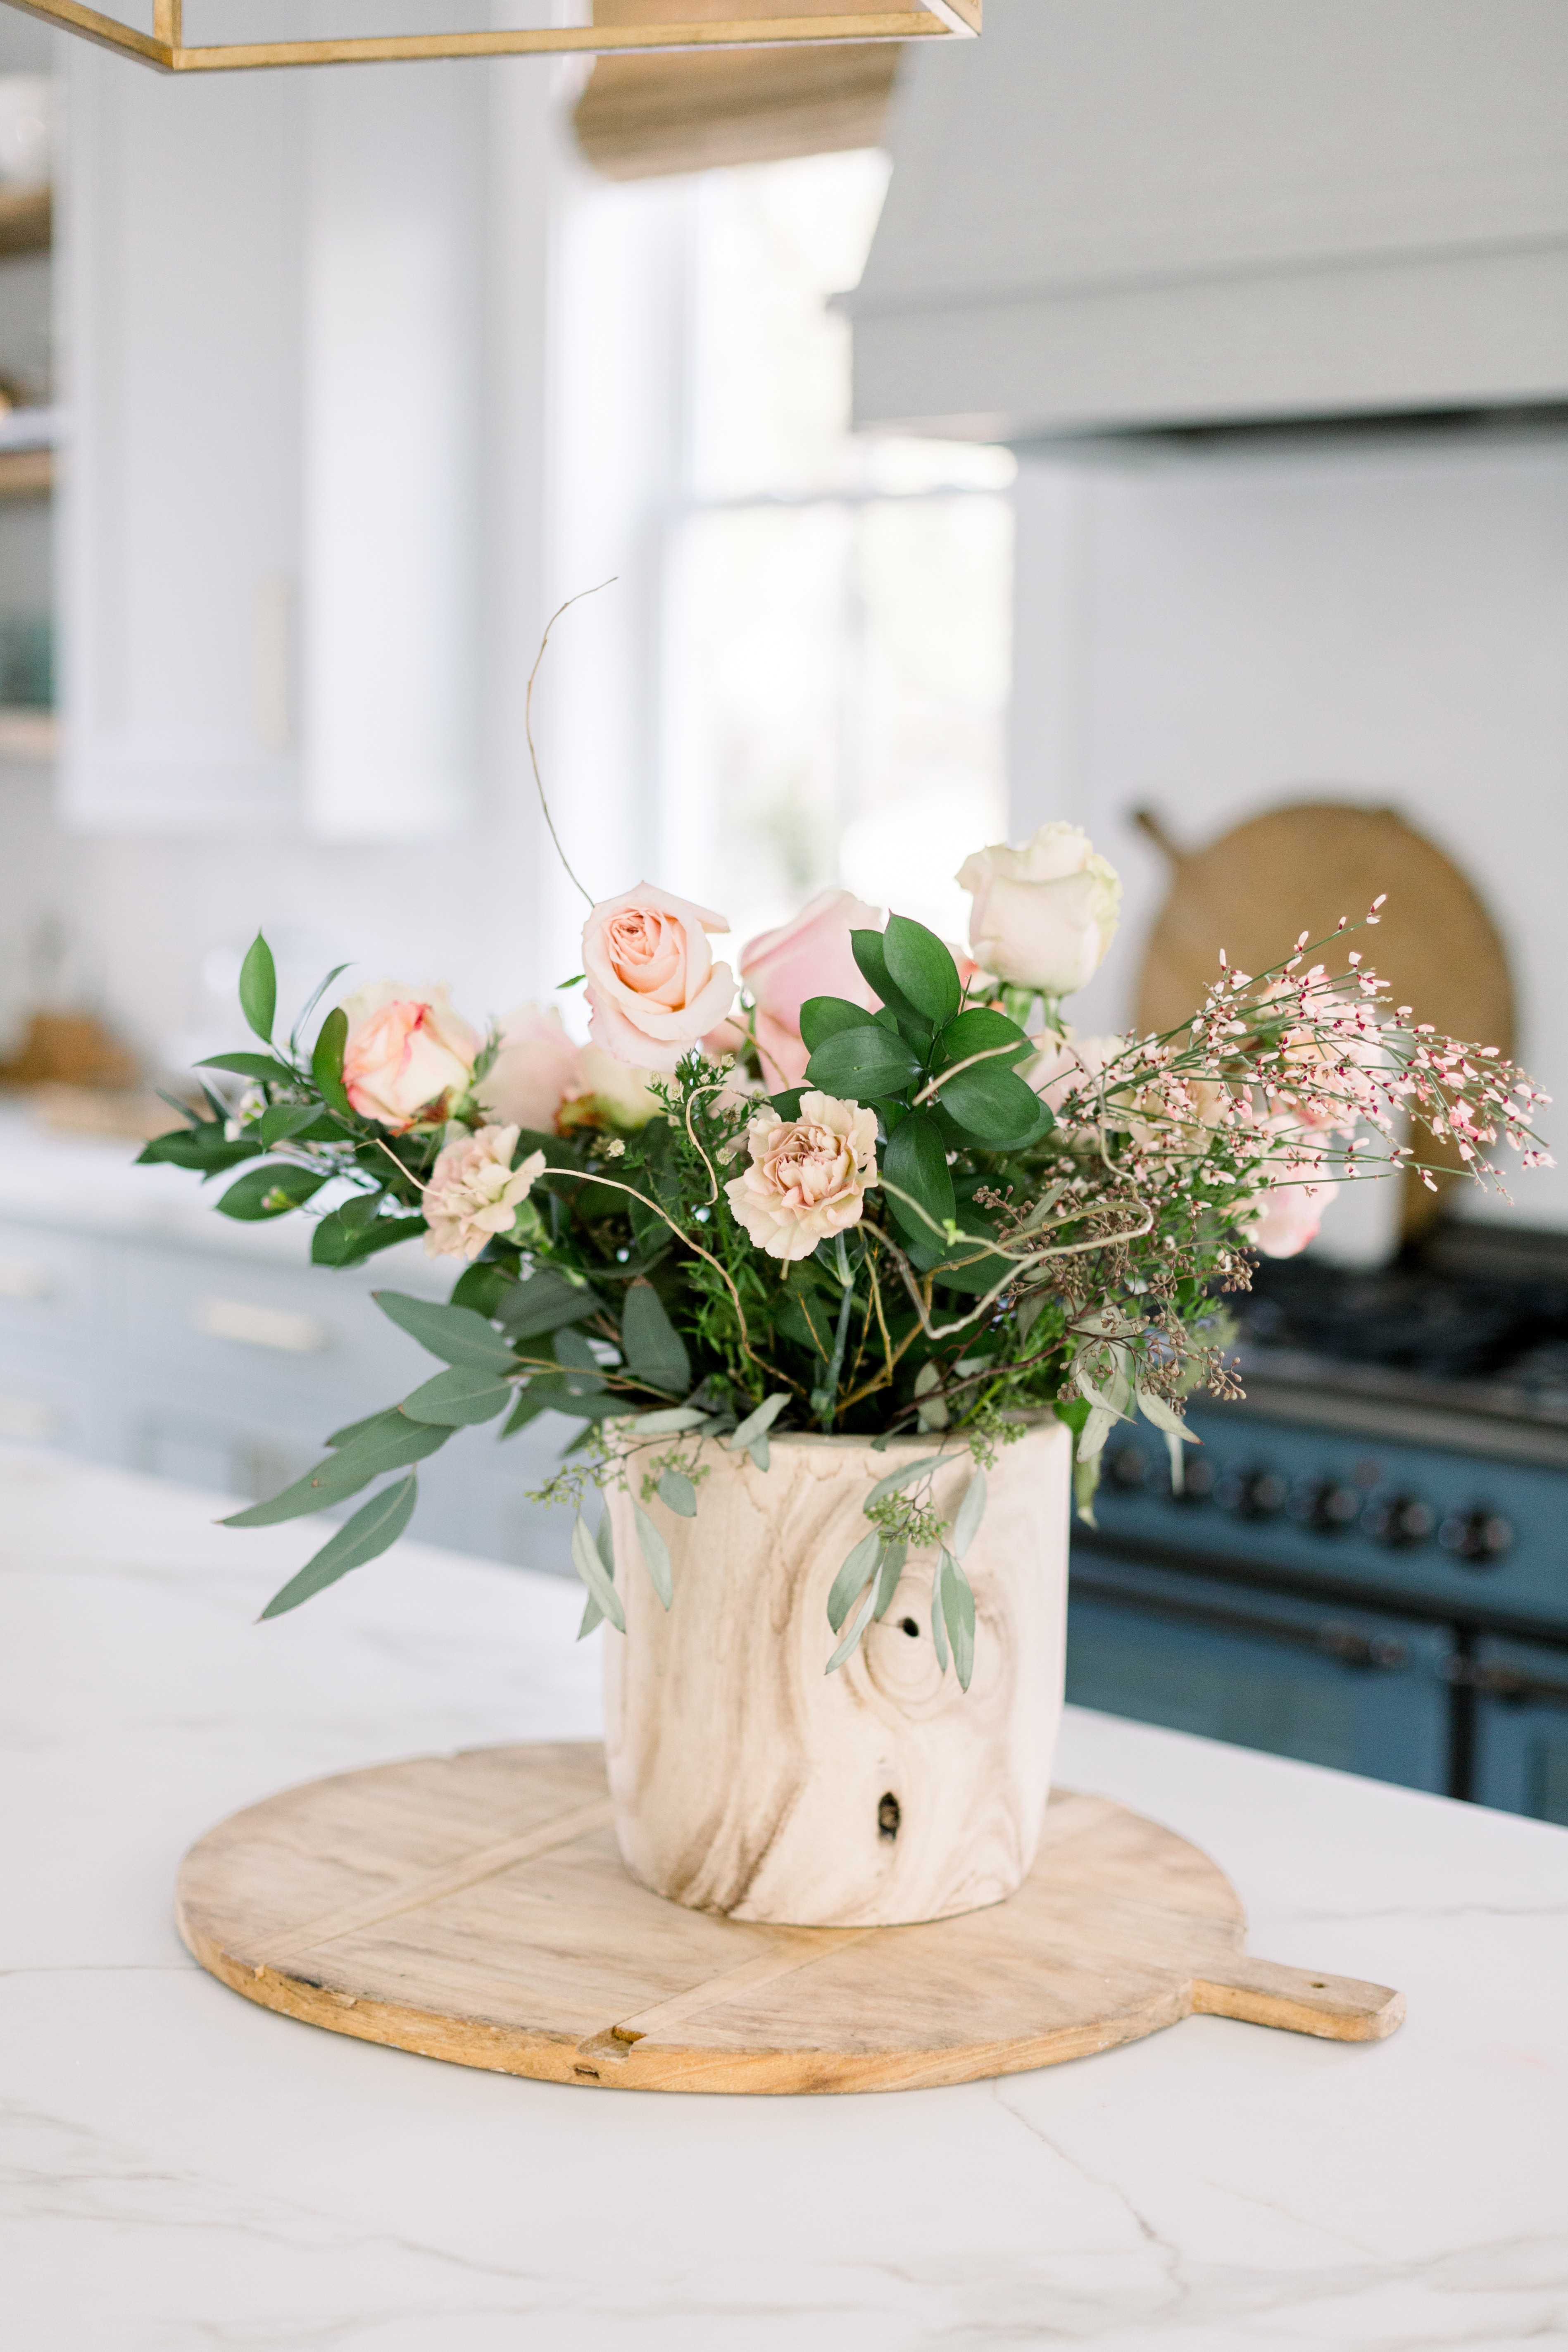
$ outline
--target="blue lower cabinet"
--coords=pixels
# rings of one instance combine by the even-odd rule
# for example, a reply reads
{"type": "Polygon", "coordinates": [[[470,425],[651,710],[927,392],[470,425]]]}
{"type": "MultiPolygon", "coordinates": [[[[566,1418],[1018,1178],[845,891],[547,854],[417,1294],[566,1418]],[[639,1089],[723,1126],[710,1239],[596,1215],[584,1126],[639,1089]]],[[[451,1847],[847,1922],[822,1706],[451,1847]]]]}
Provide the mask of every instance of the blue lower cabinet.
{"type": "MultiPolygon", "coordinates": [[[[1075,1548],[1069,1599],[1067,1696],[1074,1704],[1438,1793],[1448,1785],[1448,1635],[1444,1629],[1388,1614],[1285,1597],[1122,1560],[1103,1551],[1075,1548]]],[[[1568,1715],[1560,1728],[1568,1767],[1568,1715]]]]}
{"type": "Polygon", "coordinates": [[[1568,1827],[1568,1648],[1489,1637],[1479,1639],[1465,1678],[1474,1694],[1475,1794],[1481,1802],[1568,1827]]]}

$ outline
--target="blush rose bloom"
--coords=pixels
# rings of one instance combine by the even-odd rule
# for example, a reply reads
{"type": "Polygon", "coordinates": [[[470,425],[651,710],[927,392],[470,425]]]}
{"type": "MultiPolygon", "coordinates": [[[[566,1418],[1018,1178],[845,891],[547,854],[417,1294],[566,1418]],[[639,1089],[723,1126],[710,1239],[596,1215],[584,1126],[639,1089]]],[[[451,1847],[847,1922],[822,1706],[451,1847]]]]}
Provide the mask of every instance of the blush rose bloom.
{"type": "Polygon", "coordinates": [[[727,965],[714,963],[705,933],[728,929],[727,919],[647,884],[592,908],[582,938],[591,1035],[595,1045],[623,1063],[666,1074],[673,1074],[683,1054],[727,1015],[735,996],[734,976],[727,965]]]}
{"type": "MultiPolygon", "coordinates": [[[[829,889],[817,894],[792,921],[754,938],[742,951],[739,969],[756,1006],[753,1026],[767,1086],[788,1088],[803,1082],[810,1055],[800,1034],[800,1012],[805,1000],[820,995],[837,996],[875,1013],[881,1003],[855,963],[850,934],[857,929],[880,929],[882,915],[846,889],[829,889]]],[[[731,1027],[728,1050],[736,1050],[742,1040],[731,1027]]]]}
{"type": "Polygon", "coordinates": [[[863,1213],[865,1191],[879,1181],[876,1160],[877,1118],[873,1110],[816,1092],[803,1095],[798,1119],[784,1122],[770,1106],[754,1115],[746,1132],[752,1165],[724,1186],[734,1214],[756,1246],[785,1262],[808,1256],[821,1240],[858,1223],[863,1213]]]}
{"type": "Polygon", "coordinates": [[[464,1092],[480,1044],[477,1034],[451,1007],[446,984],[413,989],[394,982],[366,984],[342,1003],[348,1026],[342,1066],[343,1082],[353,1107],[363,1116],[401,1130],[413,1123],[418,1113],[448,1094],[464,1092]]]}
{"type": "Polygon", "coordinates": [[[1022,849],[998,844],[968,856],[955,879],[973,898],[969,944],[979,965],[1008,984],[1033,989],[1057,998],[1085,987],[1101,961],[1118,928],[1121,885],[1115,869],[1095,851],[1081,828],[1055,822],[1042,825],[1022,849]]]}
{"type": "Polygon", "coordinates": [[[460,1255],[470,1260],[477,1257],[491,1236],[510,1231],[519,1209],[547,1164],[544,1152],[537,1150],[514,1170],[511,1160],[521,1133],[517,1126],[488,1126],[447,1145],[438,1157],[425,1193],[424,1210],[428,1228],[424,1245],[428,1255],[460,1255]]]}
{"type": "Polygon", "coordinates": [[[500,1024],[500,1047],[489,1070],[475,1089],[476,1099],[500,1121],[534,1132],[552,1132],[562,1103],[584,1091],[581,1050],[565,1031],[558,1009],[528,1003],[516,1007],[500,1024]]]}

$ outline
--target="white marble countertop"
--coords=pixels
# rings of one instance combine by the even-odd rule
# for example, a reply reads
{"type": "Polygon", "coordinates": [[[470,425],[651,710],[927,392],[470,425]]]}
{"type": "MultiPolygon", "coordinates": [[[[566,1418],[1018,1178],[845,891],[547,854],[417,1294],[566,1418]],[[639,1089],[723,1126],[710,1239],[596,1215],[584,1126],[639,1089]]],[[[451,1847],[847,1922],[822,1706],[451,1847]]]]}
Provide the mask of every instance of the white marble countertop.
{"type": "Polygon", "coordinates": [[[1202,2017],[1098,2058],[975,2086],[872,2096],[764,2099],[602,2094],[471,2072],[324,2033],[250,2006],[197,1970],[174,1937],[170,1890],[184,1846],[221,1815],[292,1780],[406,1753],[597,1730],[595,1641],[576,1648],[577,1588],[407,1544],[289,1618],[258,1628],[256,1608],[315,1541],[299,1527],[243,1538],[213,1528],[214,1498],[74,1463],[0,1454],[0,2333],[16,2352],[943,2352],[1065,2342],[1129,2352],[1568,2344],[1568,1832],[1105,1717],[1069,1713],[1058,1777],[1121,1798],[1190,1835],[1227,1868],[1249,1906],[1255,1952],[1403,1987],[1410,2020],[1387,2044],[1343,2046],[1202,2017]]]}

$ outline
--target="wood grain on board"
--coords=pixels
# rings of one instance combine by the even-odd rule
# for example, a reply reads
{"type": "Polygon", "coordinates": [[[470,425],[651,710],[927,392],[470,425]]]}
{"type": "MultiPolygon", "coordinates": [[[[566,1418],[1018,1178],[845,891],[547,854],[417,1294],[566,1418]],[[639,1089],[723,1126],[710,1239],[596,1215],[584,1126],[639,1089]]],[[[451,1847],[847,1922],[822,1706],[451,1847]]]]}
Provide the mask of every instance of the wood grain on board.
{"type": "Polygon", "coordinates": [[[336,2032],[476,2067],[592,2087],[765,2093],[841,2092],[936,2085],[1017,2072],[1100,2051],[1203,2011],[1346,2041],[1381,2040],[1400,2023],[1405,2003],[1389,1989],[1248,1958],[1240,1902],[1218,1867],[1184,1840],[1105,1798],[1055,1792],[1030,1879],[1010,1901],[942,1922],[900,1927],[784,1928],[716,1917],[664,1901],[629,1877],[616,1850],[602,1748],[565,1742],[429,1757],[339,1776],[285,1791],[225,1822],[194,1846],[181,1870],[177,1914],[184,1940],[203,1967],[258,2004],[336,2032]]]}

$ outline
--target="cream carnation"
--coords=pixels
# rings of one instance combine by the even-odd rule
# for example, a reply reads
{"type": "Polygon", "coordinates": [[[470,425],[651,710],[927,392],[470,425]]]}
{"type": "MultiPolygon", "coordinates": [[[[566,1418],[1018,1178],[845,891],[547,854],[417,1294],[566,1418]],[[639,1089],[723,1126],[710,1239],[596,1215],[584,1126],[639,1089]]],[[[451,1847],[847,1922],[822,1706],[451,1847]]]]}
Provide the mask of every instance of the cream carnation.
{"type": "Polygon", "coordinates": [[[633,1066],[672,1075],[684,1053],[727,1015],[736,991],[730,967],[713,962],[706,933],[729,929],[726,918],[645,884],[592,908],[583,932],[583,952],[591,1035],[596,1046],[633,1066]]]}
{"type": "Polygon", "coordinates": [[[1031,988],[1058,998],[1085,987],[1102,960],[1117,929],[1122,885],[1114,868],[1096,852],[1081,828],[1056,822],[1042,825],[1022,849],[997,844],[970,856],[955,878],[973,897],[969,942],[979,965],[1009,984],[1031,988]]]}
{"type": "Polygon", "coordinates": [[[801,1097],[799,1118],[786,1122],[770,1107],[755,1113],[746,1132],[752,1165],[724,1186],[734,1214],[755,1245],[785,1262],[808,1256],[820,1241],[858,1223],[863,1214],[865,1191],[879,1181],[876,1160],[877,1118],[873,1110],[814,1091],[801,1097]]]}
{"type": "Polygon", "coordinates": [[[475,1032],[450,1006],[446,984],[410,989],[392,982],[367,984],[343,1002],[348,1026],[342,1066],[343,1083],[353,1108],[363,1116],[400,1129],[413,1124],[419,1112],[466,1088],[480,1043],[475,1032]]]}
{"type": "Polygon", "coordinates": [[[543,1151],[535,1151],[514,1169],[511,1161],[521,1130],[515,1125],[503,1128],[488,1126],[451,1142],[439,1154],[425,1193],[424,1209],[429,1229],[424,1242],[428,1255],[459,1255],[475,1259],[491,1237],[511,1230],[517,1212],[547,1164],[543,1151]]]}

